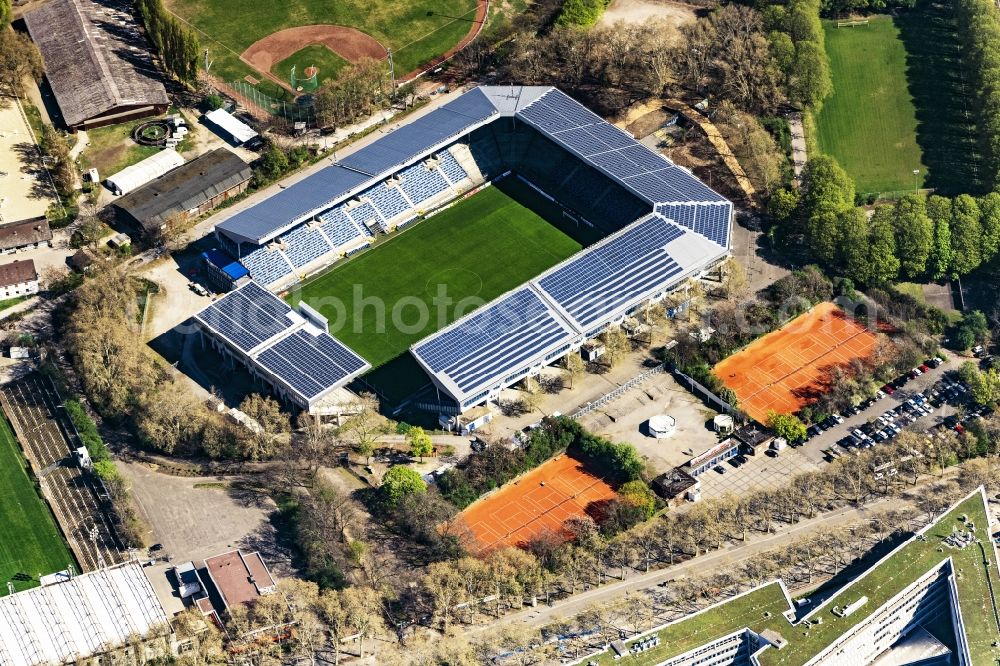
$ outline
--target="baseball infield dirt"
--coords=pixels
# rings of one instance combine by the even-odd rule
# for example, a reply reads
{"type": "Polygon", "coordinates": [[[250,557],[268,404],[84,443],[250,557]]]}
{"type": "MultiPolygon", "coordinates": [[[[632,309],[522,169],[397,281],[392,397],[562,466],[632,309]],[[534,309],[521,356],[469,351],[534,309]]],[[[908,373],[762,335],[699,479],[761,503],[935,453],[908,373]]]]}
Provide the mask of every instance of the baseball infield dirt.
{"type": "Polygon", "coordinates": [[[386,57],[386,49],[374,38],[356,29],[344,26],[323,24],[289,28],[273,33],[254,43],[241,54],[240,58],[262,73],[269,73],[272,66],[311,44],[321,44],[349,62],[354,63],[365,57],[380,59],[386,57]]]}

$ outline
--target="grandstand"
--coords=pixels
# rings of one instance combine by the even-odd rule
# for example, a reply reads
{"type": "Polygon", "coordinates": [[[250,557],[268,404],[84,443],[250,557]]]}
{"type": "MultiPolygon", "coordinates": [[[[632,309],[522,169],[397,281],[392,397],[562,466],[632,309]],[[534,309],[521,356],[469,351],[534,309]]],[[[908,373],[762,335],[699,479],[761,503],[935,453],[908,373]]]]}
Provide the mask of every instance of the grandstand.
{"type": "Polygon", "coordinates": [[[327,322],[320,314],[301,303],[298,313],[277,297],[251,281],[241,286],[195,315],[195,324],[214,349],[246,366],[253,376],[268,385],[280,396],[312,414],[319,416],[343,411],[343,403],[336,392],[371,366],[329,334],[327,322]]]}
{"type": "Polygon", "coordinates": [[[608,238],[412,347],[412,354],[433,379],[443,411],[459,411],[495,396],[503,387],[557,359],[649,299],[662,298],[671,287],[710,268],[728,253],[732,204],[691,175],[552,87],[478,87],[247,209],[241,210],[216,226],[216,236],[223,248],[241,261],[260,285],[279,292],[372,243],[379,234],[389,234],[500,177],[516,177],[562,208],[567,218],[598,231],[608,238]],[[514,304],[530,304],[522,322],[514,304]]]}

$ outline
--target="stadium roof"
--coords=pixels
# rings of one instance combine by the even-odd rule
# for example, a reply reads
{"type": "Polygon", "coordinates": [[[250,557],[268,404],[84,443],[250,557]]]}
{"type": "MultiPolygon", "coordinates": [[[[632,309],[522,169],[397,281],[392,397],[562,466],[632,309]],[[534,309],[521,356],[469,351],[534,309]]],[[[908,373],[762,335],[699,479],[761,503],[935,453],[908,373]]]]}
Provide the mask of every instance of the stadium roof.
{"type": "Polygon", "coordinates": [[[495,300],[413,346],[411,352],[440,386],[460,404],[496,387],[532,360],[562,350],[594,334],[599,328],[661,293],[724,253],[719,246],[698,235],[690,233],[655,212],[559,264],[526,285],[495,300]]]}
{"type": "Polygon", "coordinates": [[[72,128],[120,107],[166,106],[169,102],[164,86],[159,79],[150,55],[151,49],[135,22],[129,4],[98,3],[87,0],[54,0],[25,14],[24,20],[32,39],[37,45],[43,57],[46,75],[66,124],[72,128]]]}
{"type": "Polygon", "coordinates": [[[195,321],[215,337],[221,340],[264,375],[307,404],[348,383],[370,367],[367,362],[308,319],[294,310],[278,297],[251,281],[216,301],[194,316],[195,321]]]}
{"type": "MultiPolygon", "coordinates": [[[[957,633],[963,637],[957,651],[966,653],[959,663],[994,664],[1000,657],[1000,630],[996,619],[997,603],[991,590],[990,578],[997,570],[997,554],[992,542],[992,525],[984,491],[979,488],[951,507],[943,514],[800,618],[794,626],[785,615],[792,607],[782,586],[777,581],[719,603],[628,641],[630,645],[654,634],[660,637],[659,645],[645,651],[641,657],[649,663],[662,663],[744,629],[783,638],[785,642],[780,649],[764,646],[754,655],[760,666],[798,666],[839,663],[848,659],[839,651],[864,623],[882,610],[887,609],[914,584],[944,567],[954,585],[951,617],[958,620],[957,633]],[[973,543],[963,548],[946,545],[944,540],[965,529],[969,522],[974,523],[981,546],[973,543]],[[868,601],[850,613],[834,613],[834,609],[849,606],[863,597],[868,601]]],[[[610,650],[595,657],[585,657],[584,661],[606,666],[616,662],[610,650]]]]}
{"type": "Polygon", "coordinates": [[[0,598],[0,662],[6,666],[34,666],[38,664],[77,663],[125,644],[135,636],[145,637],[170,630],[168,619],[139,563],[131,562],[76,576],[67,581],[28,590],[0,598]]]}
{"type": "Polygon", "coordinates": [[[475,89],[397,129],[339,161],[285,188],[276,194],[220,223],[216,228],[237,239],[262,244],[285,230],[366,188],[400,168],[482,124],[498,112],[483,92],[475,89]]]}
{"type": "Polygon", "coordinates": [[[395,172],[482,125],[502,117],[514,117],[526,123],[666,215],[721,246],[728,249],[731,204],[687,171],[634,139],[630,134],[612,125],[564,93],[552,87],[488,86],[475,88],[439,108],[396,129],[337,162],[293,184],[253,207],[240,211],[216,227],[239,242],[264,243],[293,226],[354,195],[395,172]]]}

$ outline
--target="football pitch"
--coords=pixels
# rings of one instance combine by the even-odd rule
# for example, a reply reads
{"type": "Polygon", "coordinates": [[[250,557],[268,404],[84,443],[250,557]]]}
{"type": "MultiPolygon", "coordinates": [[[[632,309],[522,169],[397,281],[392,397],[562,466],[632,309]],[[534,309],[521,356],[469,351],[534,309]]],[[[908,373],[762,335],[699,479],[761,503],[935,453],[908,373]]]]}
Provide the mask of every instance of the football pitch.
{"type": "Polygon", "coordinates": [[[62,570],[75,561],[64,541],[49,508],[41,498],[26,470],[22,454],[7,420],[0,416],[0,586],[0,596],[7,595],[7,582],[12,582],[16,591],[36,586],[38,575],[62,570]]]}
{"type": "Polygon", "coordinates": [[[575,229],[571,221],[563,221],[561,211],[513,178],[508,178],[413,226],[293,290],[287,298],[294,306],[301,300],[317,309],[330,320],[330,332],[370,362],[375,368],[403,354],[414,343],[496,297],[520,285],[580,250],[585,243],[593,242],[595,234],[575,229]]]}
{"type": "Polygon", "coordinates": [[[932,0],[919,0],[916,7],[895,17],[871,16],[867,24],[839,28],[837,20],[824,21],[826,48],[830,60],[834,91],[816,115],[817,142],[821,152],[834,156],[855,181],[858,193],[908,191],[918,186],[936,189],[938,193],[978,192],[980,187],[973,111],[975,103],[962,76],[962,54],[950,5],[932,0]]]}

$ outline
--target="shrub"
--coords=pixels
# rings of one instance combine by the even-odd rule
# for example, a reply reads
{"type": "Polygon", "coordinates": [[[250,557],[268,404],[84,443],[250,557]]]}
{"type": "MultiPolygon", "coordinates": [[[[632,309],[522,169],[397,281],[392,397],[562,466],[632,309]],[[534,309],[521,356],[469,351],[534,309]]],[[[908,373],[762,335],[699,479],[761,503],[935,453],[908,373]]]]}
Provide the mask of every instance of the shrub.
{"type": "Polygon", "coordinates": [[[587,27],[595,24],[601,16],[608,4],[607,0],[566,0],[556,21],[557,25],[587,27]]]}
{"type": "Polygon", "coordinates": [[[386,504],[391,507],[397,506],[402,499],[409,495],[426,491],[427,485],[419,473],[406,466],[394,466],[387,471],[382,480],[381,493],[386,504]]]}
{"type": "Polygon", "coordinates": [[[96,467],[98,462],[110,461],[111,457],[110,452],[99,433],[96,424],[86,412],[78,400],[74,399],[66,399],[64,403],[65,408],[83,443],[96,467]]]}

